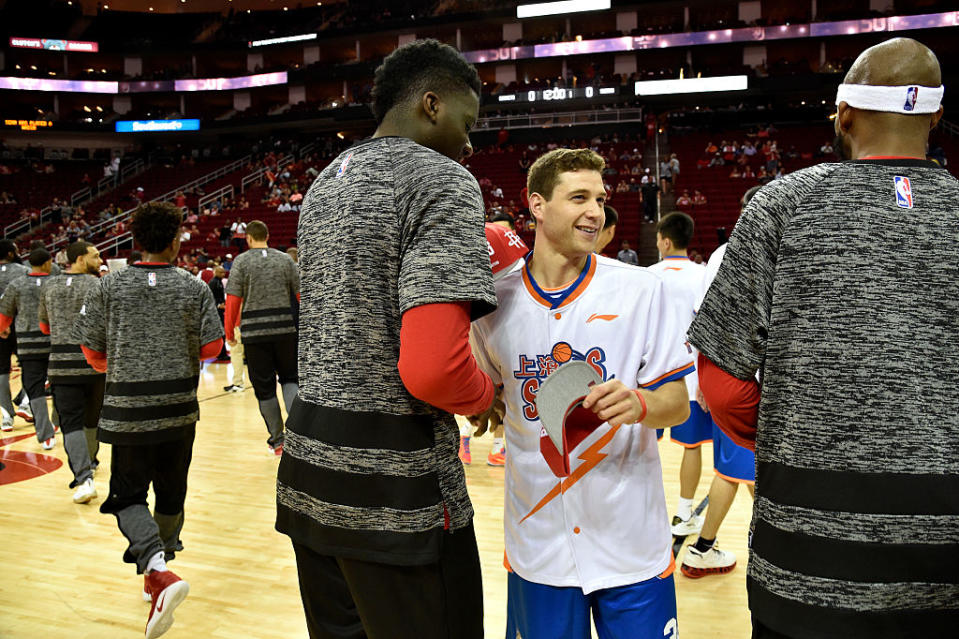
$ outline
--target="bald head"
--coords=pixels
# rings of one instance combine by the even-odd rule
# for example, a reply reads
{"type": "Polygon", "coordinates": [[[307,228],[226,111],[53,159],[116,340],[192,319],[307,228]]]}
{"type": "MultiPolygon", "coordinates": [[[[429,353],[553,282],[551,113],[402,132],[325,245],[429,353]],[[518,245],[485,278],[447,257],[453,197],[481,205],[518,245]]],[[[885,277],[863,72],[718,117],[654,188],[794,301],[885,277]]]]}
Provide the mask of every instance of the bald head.
{"type": "Polygon", "coordinates": [[[880,86],[897,86],[916,85],[930,87],[938,87],[941,83],[941,71],[937,57],[929,48],[917,41],[909,38],[894,38],[865,50],[856,60],[845,76],[844,83],[880,86]]]}
{"type": "MultiPolygon", "coordinates": [[[[935,127],[942,115],[942,107],[935,113],[921,113],[911,114],[876,111],[852,107],[843,100],[838,106],[835,124],[837,138],[834,147],[841,157],[852,159],[874,156],[895,156],[925,158],[926,147],[930,130],[935,127]]],[[[843,84],[900,87],[910,86],[937,87],[941,86],[941,71],[937,57],[929,48],[915,40],[907,38],[894,38],[865,50],[856,60],[847,73],[843,84]]]]}

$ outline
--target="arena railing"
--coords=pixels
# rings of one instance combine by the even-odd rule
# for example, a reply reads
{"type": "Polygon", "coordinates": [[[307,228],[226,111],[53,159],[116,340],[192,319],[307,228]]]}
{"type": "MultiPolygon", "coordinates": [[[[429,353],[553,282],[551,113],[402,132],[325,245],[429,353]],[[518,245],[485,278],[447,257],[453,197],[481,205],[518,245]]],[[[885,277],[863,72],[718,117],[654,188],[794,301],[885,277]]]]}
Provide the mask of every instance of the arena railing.
{"type": "Polygon", "coordinates": [[[205,205],[218,200],[221,201],[227,197],[232,199],[234,195],[234,188],[232,184],[228,184],[202,197],[198,201],[197,209],[202,210],[205,205]]]}
{"type": "MultiPolygon", "coordinates": [[[[161,195],[150,199],[149,202],[160,202],[171,201],[179,191],[187,191],[203,185],[236,171],[249,163],[252,156],[247,155],[218,169],[184,184],[180,185],[161,195]]],[[[129,219],[136,207],[133,207],[112,218],[93,225],[89,228],[88,237],[92,238],[121,221],[125,221],[129,219]]],[[[66,239],[61,239],[47,245],[48,250],[54,252],[59,247],[66,244],[66,239]]]]}
{"type": "MultiPolygon", "coordinates": [[[[240,188],[241,194],[245,192],[252,185],[260,182],[269,168],[264,166],[256,170],[242,179],[240,188]]],[[[294,155],[288,154],[278,160],[276,167],[278,171],[294,162],[294,155]]]]}
{"type": "Polygon", "coordinates": [[[106,176],[100,179],[94,187],[86,187],[76,192],[71,195],[71,206],[75,208],[102,195],[107,192],[116,189],[121,184],[144,172],[150,165],[146,163],[141,159],[137,160],[121,167],[120,174],[116,175],[106,176]]]}
{"type": "Polygon", "coordinates": [[[949,135],[954,137],[959,136],[959,126],[951,122],[944,119],[940,119],[938,126],[949,135]]]}
{"type": "Polygon", "coordinates": [[[514,114],[499,116],[491,116],[478,119],[478,128],[482,128],[495,130],[503,128],[508,129],[537,128],[548,126],[575,126],[625,122],[638,122],[643,120],[643,110],[639,107],[628,109],[619,109],[529,114],[514,114]]]}

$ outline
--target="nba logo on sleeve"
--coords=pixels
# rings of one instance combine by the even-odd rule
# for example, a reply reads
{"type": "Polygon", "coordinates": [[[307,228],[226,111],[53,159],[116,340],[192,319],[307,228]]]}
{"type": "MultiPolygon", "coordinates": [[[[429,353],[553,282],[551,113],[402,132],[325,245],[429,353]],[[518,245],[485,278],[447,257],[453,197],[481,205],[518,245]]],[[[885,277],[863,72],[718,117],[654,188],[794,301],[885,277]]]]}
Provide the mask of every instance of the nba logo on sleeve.
{"type": "Polygon", "coordinates": [[[336,174],[335,178],[341,178],[345,173],[348,165],[352,157],[353,153],[351,151],[343,161],[340,166],[336,174]]]}
{"type": "Polygon", "coordinates": [[[155,287],[157,283],[157,277],[155,272],[152,272],[148,273],[148,285],[152,287],[155,287]]]}
{"type": "Polygon", "coordinates": [[[908,112],[913,111],[917,103],[918,99],[918,86],[911,86],[907,88],[906,100],[903,109],[908,112]]]}
{"type": "Polygon", "coordinates": [[[902,208],[913,208],[913,198],[910,179],[908,177],[900,176],[894,176],[897,205],[902,208]]]}

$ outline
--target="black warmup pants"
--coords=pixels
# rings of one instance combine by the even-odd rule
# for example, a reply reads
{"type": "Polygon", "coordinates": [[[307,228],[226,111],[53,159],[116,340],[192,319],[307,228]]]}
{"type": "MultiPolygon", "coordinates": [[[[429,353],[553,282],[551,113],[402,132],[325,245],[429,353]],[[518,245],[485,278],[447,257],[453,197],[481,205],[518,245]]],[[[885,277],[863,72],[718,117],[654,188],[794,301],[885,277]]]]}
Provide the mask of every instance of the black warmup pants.
{"type": "Polygon", "coordinates": [[[45,386],[47,377],[49,356],[43,356],[41,357],[19,358],[22,371],[22,384],[25,391],[31,400],[46,397],[45,390],[45,386]]]}
{"type": "Polygon", "coordinates": [[[301,596],[305,610],[310,639],[481,639],[483,635],[483,597],[480,566],[473,524],[452,534],[444,533],[438,563],[419,566],[397,566],[322,555],[294,542],[301,596]]]}
{"type": "Polygon", "coordinates": [[[76,383],[51,382],[54,405],[60,417],[60,423],[61,431],[65,434],[86,429],[97,429],[103,401],[105,384],[105,375],[90,375],[88,381],[76,383]]]}
{"type": "Polygon", "coordinates": [[[782,634],[770,629],[762,624],[761,622],[754,617],[752,617],[752,639],[791,639],[789,636],[782,634]]]}
{"type": "Polygon", "coordinates": [[[276,396],[277,378],[280,384],[298,383],[297,346],[297,335],[292,333],[279,336],[269,341],[250,341],[243,336],[244,352],[249,375],[257,401],[269,400],[276,396]]]}
{"type": "Polygon", "coordinates": [[[184,437],[170,441],[137,445],[113,443],[111,447],[110,497],[100,506],[100,513],[116,515],[121,533],[128,539],[129,545],[123,556],[125,563],[137,563],[138,573],[144,572],[151,556],[164,550],[168,562],[179,547],[179,533],[183,524],[183,510],[187,489],[187,479],[195,436],[195,425],[185,429],[184,437]],[[152,482],[155,497],[154,510],[151,517],[147,505],[148,488],[152,482]]]}
{"type": "Polygon", "coordinates": [[[0,375],[9,375],[11,371],[11,364],[13,353],[15,355],[17,343],[16,336],[12,328],[9,338],[0,338],[0,375]]]}

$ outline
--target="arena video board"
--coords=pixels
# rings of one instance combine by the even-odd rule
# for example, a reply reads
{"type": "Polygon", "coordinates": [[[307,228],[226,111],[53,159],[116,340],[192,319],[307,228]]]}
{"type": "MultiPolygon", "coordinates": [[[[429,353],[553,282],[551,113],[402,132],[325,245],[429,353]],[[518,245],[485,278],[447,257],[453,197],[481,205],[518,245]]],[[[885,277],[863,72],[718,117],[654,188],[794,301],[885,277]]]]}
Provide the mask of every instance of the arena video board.
{"type": "Polygon", "coordinates": [[[132,133],[196,131],[200,129],[200,119],[176,119],[174,120],[121,121],[115,122],[115,131],[119,133],[132,133]]]}
{"type": "Polygon", "coordinates": [[[0,77],[0,89],[54,92],[99,93],[114,94],[118,93],[118,83],[114,81],[61,80],[55,79],[14,77],[0,77]]]}
{"type": "Polygon", "coordinates": [[[180,92],[210,91],[233,90],[283,84],[287,83],[287,71],[261,74],[249,76],[225,78],[189,79],[175,81],[175,91],[180,92]]]}
{"type": "Polygon", "coordinates": [[[287,72],[278,72],[241,77],[194,79],[171,81],[139,81],[127,82],[105,81],[78,81],[40,78],[0,77],[0,89],[67,92],[76,93],[101,93],[114,94],[125,93],[218,91],[242,89],[282,84],[287,83],[287,72]]]}
{"type": "Polygon", "coordinates": [[[13,48],[24,48],[71,52],[99,52],[99,47],[97,42],[66,40],[62,39],[30,38],[18,37],[11,37],[9,40],[9,46],[13,48]]]}
{"type": "Polygon", "coordinates": [[[671,79],[648,81],[639,81],[635,83],[635,95],[640,96],[669,95],[696,93],[739,91],[748,89],[748,78],[745,74],[735,76],[722,76],[699,78],[671,79]]]}

